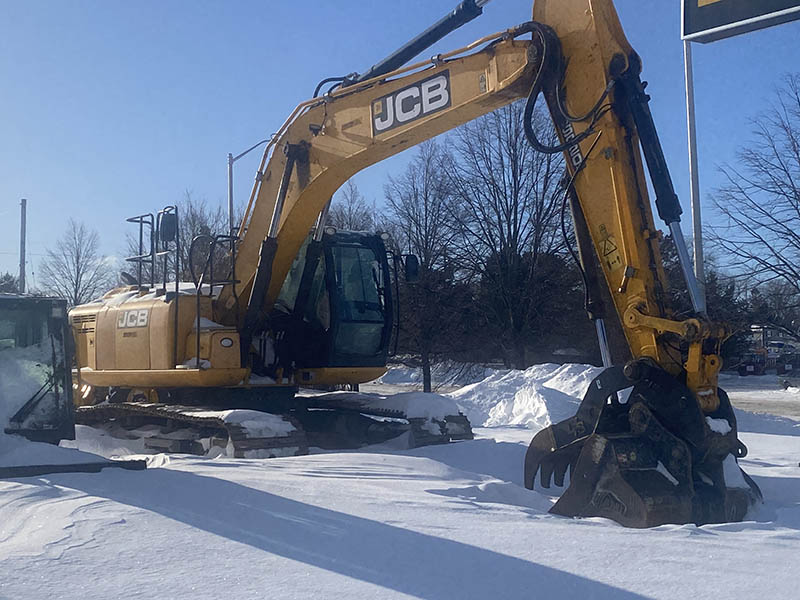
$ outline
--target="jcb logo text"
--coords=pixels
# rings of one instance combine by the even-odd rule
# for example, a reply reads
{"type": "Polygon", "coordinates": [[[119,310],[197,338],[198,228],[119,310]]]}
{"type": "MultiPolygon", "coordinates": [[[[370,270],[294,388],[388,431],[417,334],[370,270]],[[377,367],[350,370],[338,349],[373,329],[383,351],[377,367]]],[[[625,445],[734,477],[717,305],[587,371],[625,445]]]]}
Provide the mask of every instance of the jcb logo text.
{"type": "Polygon", "coordinates": [[[122,328],[145,327],[148,323],[149,309],[137,309],[133,310],[123,311],[119,314],[117,327],[122,328]]]}
{"type": "Polygon", "coordinates": [[[451,102],[449,71],[445,71],[386,96],[380,98],[372,102],[373,135],[379,134],[409,122],[449,107],[451,102]]]}

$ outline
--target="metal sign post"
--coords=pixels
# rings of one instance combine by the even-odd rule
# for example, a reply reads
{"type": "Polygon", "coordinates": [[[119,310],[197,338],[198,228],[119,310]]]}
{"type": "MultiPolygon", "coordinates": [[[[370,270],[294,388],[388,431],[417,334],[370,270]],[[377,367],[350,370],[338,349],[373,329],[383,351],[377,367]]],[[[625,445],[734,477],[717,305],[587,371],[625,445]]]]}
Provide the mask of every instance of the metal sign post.
{"type": "Polygon", "coordinates": [[[681,0],[681,34],[683,42],[685,74],[690,186],[690,193],[693,227],[693,252],[695,277],[698,283],[701,306],[705,306],[705,282],[702,240],[702,228],[696,134],[694,90],[691,41],[707,43],[794,20],[800,18],[800,0],[681,0]]]}
{"type": "Polygon", "coordinates": [[[693,229],[693,254],[695,275],[698,283],[702,305],[706,305],[704,265],[702,238],[702,220],[699,187],[699,174],[697,152],[693,72],[692,64],[691,41],[683,40],[684,55],[687,115],[690,186],[690,195],[693,229]]]}

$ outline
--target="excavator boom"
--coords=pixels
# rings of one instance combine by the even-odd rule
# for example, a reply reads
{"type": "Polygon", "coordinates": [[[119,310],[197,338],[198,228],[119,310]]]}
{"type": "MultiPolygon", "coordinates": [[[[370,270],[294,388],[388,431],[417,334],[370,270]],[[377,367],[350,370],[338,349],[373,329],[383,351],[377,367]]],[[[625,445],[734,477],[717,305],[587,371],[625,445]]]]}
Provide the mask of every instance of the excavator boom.
{"type": "MultiPolygon", "coordinates": [[[[519,39],[530,30],[522,26],[485,37],[465,48],[443,56],[339,89],[324,97],[313,99],[298,106],[265,151],[241,230],[242,240],[237,250],[236,273],[246,274],[238,291],[240,312],[259,310],[264,314],[273,305],[292,262],[309,231],[335,191],[356,172],[406,149],[525,96],[530,85],[534,65],[529,59],[530,41],[519,39]],[[261,262],[265,238],[274,239],[275,255],[273,261],[261,262]],[[488,49],[470,54],[464,52],[489,44],[488,49]],[[264,295],[252,294],[254,287],[264,286],[264,295]],[[266,286],[258,278],[270,280],[266,286]]],[[[234,306],[232,286],[222,292],[222,304],[233,310],[234,306]]]]}

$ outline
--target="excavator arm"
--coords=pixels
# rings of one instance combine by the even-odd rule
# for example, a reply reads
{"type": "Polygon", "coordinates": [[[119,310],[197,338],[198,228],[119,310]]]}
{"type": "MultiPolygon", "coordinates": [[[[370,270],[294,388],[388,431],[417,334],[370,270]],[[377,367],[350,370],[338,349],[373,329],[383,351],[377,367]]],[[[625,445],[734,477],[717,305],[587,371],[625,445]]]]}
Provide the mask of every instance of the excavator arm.
{"type": "MultiPolygon", "coordinates": [[[[728,334],[726,327],[707,318],[680,228],[681,207],[674,191],[640,77],[641,61],[626,39],[611,0],[535,0],[532,19],[546,26],[533,32],[540,65],[526,109],[528,116],[538,95],[544,96],[562,144],[546,148],[526,126],[529,141],[542,152],[564,151],[569,175],[565,199],[570,201],[585,281],[595,299],[593,316],[602,326],[603,310],[597,301],[599,281],[604,281],[633,359],[623,366],[610,367],[591,384],[576,415],[537,433],[526,455],[524,481],[530,489],[538,472],[543,486],[563,485],[569,470],[571,483],[551,512],[570,516],[604,516],[633,527],[689,522],[701,523],[739,520],[762,498],[759,488],[736,464],[747,452],[738,438],[735,416],[726,395],[717,385],[720,346],[728,334]],[[660,254],[660,233],[655,229],[644,171],[648,170],[658,213],[674,238],[694,312],[677,319],[666,301],[667,285],[660,254]]],[[[598,326],[601,347],[605,344],[604,327],[598,326]]],[[[604,347],[604,361],[610,366],[608,347],[604,347]]]]}
{"type": "Polygon", "coordinates": [[[686,372],[689,385],[708,413],[717,408],[716,377],[721,365],[717,351],[726,331],[702,318],[672,320],[665,297],[666,283],[658,247],[660,234],[653,223],[640,149],[644,149],[660,215],[668,226],[682,255],[690,295],[699,314],[703,312],[679,224],[681,208],[672,186],[639,75],[641,63],[625,37],[610,0],[536,1],[532,22],[484,38],[463,49],[380,76],[364,80],[298,106],[265,151],[242,228],[236,259],[236,273],[241,282],[224,289],[219,305],[238,314],[243,332],[261,328],[301,245],[336,190],[355,173],[394,154],[527,95],[530,110],[540,92],[544,94],[562,143],[580,212],[576,232],[584,249],[593,246],[633,357],[649,358],[676,377],[686,372]],[[686,361],[674,348],[676,338],[691,345],[686,361]],[[488,46],[471,54],[466,53],[482,44],[488,46]],[[519,38],[532,33],[532,41],[519,38]]]}
{"type": "Polygon", "coordinates": [[[589,235],[633,356],[651,359],[674,376],[687,375],[689,387],[699,398],[704,411],[710,414],[720,405],[716,393],[717,375],[721,365],[717,350],[727,334],[723,326],[711,323],[701,315],[705,312],[688,258],[680,226],[681,207],[674,190],[649,108],[644,84],[639,77],[642,63],[625,38],[611,2],[590,2],[591,10],[585,10],[586,2],[537,1],[533,18],[549,24],[559,41],[550,41],[550,55],[558,53],[559,45],[564,56],[569,57],[569,68],[550,68],[550,77],[561,76],[561,81],[551,80],[544,94],[563,144],[592,130],[583,141],[568,147],[568,167],[586,226],[576,228],[578,236],[589,235]],[[655,202],[661,220],[668,226],[677,246],[696,317],[675,321],[665,296],[667,287],[659,249],[660,235],[653,222],[642,160],[643,152],[656,196],[655,202]],[[676,339],[691,346],[686,361],[674,346],[676,339]],[[588,115],[578,121],[572,115],[588,115]]]}

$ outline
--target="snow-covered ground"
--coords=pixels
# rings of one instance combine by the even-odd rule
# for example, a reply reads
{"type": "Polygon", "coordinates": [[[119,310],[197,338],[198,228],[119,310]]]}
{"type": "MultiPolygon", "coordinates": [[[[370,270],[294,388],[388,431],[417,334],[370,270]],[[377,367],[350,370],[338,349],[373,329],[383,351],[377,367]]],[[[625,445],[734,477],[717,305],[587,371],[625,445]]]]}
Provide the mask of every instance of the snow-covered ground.
{"type": "Polygon", "coordinates": [[[767,412],[800,419],[800,380],[796,377],[780,377],[776,375],[771,375],[740,377],[735,374],[722,374],[720,378],[720,386],[727,391],[734,406],[743,410],[755,412],[767,412]],[[783,382],[789,383],[788,389],[784,389],[783,382]]]}
{"type": "MultiPolygon", "coordinates": [[[[143,472],[109,471],[98,474],[65,474],[0,482],[0,598],[365,598],[487,599],[502,598],[796,598],[800,587],[800,421],[737,411],[742,438],[751,452],[741,463],[763,489],[766,502],[744,524],[664,526],[649,530],[629,530],[605,519],[568,519],[547,514],[555,496],[526,490],[521,485],[523,456],[534,431],[572,411],[593,372],[581,366],[539,365],[524,372],[489,373],[489,378],[450,394],[478,425],[474,441],[408,450],[379,447],[264,460],[150,456],[151,468],[143,472]]],[[[800,402],[800,395],[766,378],[758,389],[755,379],[723,381],[733,396],[757,391],[765,402],[800,402]]],[[[79,444],[104,454],[125,453],[125,443],[79,427],[79,444]]],[[[404,386],[400,375],[390,385],[404,386]]]]}

